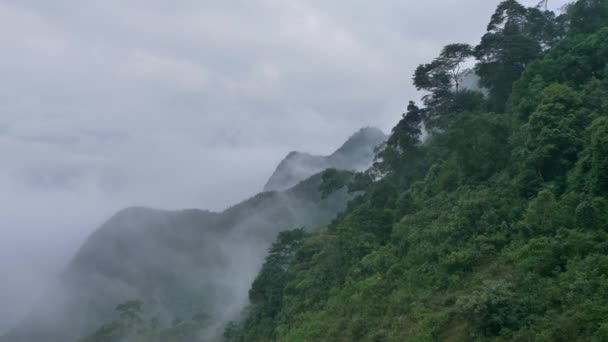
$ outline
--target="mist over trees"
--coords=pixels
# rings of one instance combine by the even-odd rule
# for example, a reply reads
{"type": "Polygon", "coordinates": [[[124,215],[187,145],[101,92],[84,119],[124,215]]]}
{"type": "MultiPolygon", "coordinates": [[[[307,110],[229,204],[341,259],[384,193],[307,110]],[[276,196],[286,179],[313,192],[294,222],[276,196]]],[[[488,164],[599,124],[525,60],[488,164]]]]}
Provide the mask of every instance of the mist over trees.
{"type": "MultiPolygon", "coordinates": [[[[79,335],[81,342],[194,341],[198,340],[261,341],[608,341],[608,0],[577,0],[558,13],[547,10],[547,0],[528,8],[514,0],[504,0],[498,5],[477,45],[447,44],[436,57],[413,70],[412,84],[424,94],[420,101],[411,101],[388,137],[375,151],[372,165],[364,170],[343,170],[323,159],[304,157],[305,173],[331,167],[285,191],[264,192],[222,213],[191,211],[176,213],[145,213],[137,225],[114,223],[96,233],[85,247],[72,264],[75,277],[95,263],[105,276],[122,280],[141,290],[105,303],[104,312],[79,335]],[[475,74],[480,87],[465,87],[462,79],[475,74]],[[225,305],[236,295],[238,304],[225,311],[225,305]],[[246,277],[226,272],[246,272],[246,277]]],[[[108,288],[101,286],[96,293],[74,298],[73,317],[86,314],[88,305],[108,288]]],[[[275,184],[291,184],[291,176],[286,165],[275,184]]],[[[86,276],[83,284],[98,284],[99,278],[86,276]]]]}
{"type": "Polygon", "coordinates": [[[603,341],[608,339],[608,186],[608,105],[608,2],[601,0],[580,0],[568,5],[558,14],[547,10],[546,0],[535,7],[526,7],[513,0],[500,2],[477,46],[448,44],[434,60],[420,65],[413,74],[414,85],[425,93],[420,107],[412,100],[369,170],[351,175],[332,171],[325,174],[321,188],[325,193],[343,186],[358,195],[324,232],[308,233],[294,245],[278,238],[272,250],[290,250],[281,258],[275,254],[269,255],[250,292],[251,304],[243,320],[232,323],[224,334],[229,341],[503,341],[603,341]],[[462,88],[460,81],[465,60],[479,78],[479,90],[462,88]],[[281,264],[277,282],[267,275],[276,273],[281,264]]]}
{"type": "MultiPolygon", "coordinates": [[[[272,178],[287,181],[271,183],[288,189],[261,193],[219,213],[195,209],[172,211],[135,207],[125,209],[116,214],[90,236],[73,258],[55,285],[51,286],[35,309],[5,337],[6,342],[29,341],[63,342],[76,340],[81,337],[86,341],[173,341],[216,340],[221,338],[226,323],[239,317],[248,302],[247,292],[261,266],[268,249],[280,231],[301,226],[311,231],[326,224],[344,209],[349,195],[345,190],[329,191],[323,196],[319,190],[322,168],[305,160],[289,160],[290,168],[278,167],[272,178]]],[[[378,129],[367,127],[354,134],[329,157],[314,157],[325,165],[336,165],[353,171],[367,168],[372,162],[374,149],[387,137],[378,129]]]]}

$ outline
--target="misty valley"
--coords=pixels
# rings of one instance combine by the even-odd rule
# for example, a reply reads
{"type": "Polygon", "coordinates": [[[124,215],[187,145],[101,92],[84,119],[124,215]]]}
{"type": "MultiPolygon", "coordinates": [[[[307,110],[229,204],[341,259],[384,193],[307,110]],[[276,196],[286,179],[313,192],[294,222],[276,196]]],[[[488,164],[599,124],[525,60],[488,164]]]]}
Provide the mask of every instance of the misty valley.
{"type": "MultiPolygon", "coordinates": [[[[608,0],[579,0],[566,2],[498,0],[472,44],[464,33],[445,25],[444,3],[423,5],[424,23],[407,27],[421,39],[406,50],[434,50],[398,78],[411,78],[413,91],[400,104],[404,113],[390,113],[397,121],[386,135],[381,128],[363,125],[332,153],[327,155],[293,151],[280,161],[257,194],[223,210],[188,209],[166,210],[141,206],[122,209],[93,231],[24,317],[0,337],[0,342],[377,341],[608,341],[608,0]],[[439,25],[443,48],[423,41],[439,25]]],[[[359,4],[343,4],[331,25],[323,26],[335,4],[294,1],[288,8],[262,1],[258,5],[281,12],[275,16],[312,12],[304,21],[304,50],[324,50],[306,63],[316,72],[288,64],[303,84],[311,85],[306,76],[319,77],[330,69],[347,75],[345,85],[359,79],[346,60],[367,57],[360,67],[372,73],[393,74],[379,56],[398,49],[365,51],[340,25],[346,25],[359,4]],[[317,37],[318,28],[331,29],[333,41],[357,52],[326,68],[314,68],[341,50],[317,37]]],[[[296,103],[284,89],[272,86],[283,75],[268,62],[252,73],[258,80],[240,83],[208,74],[183,61],[177,64],[159,63],[173,74],[193,75],[233,94],[240,91],[263,111],[274,109],[266,90],[296,103]]],[[[311,110],[297,110],[290,129],[268,129],[282,139],[311,123],[311,144],[327,135],[335,136],[348,120],[328,119],[311,110]]],[[[366,111],[370,102],[327,81],[321,92],[316,85],[302,92],[321,99],[316,108],[336,110],[350,100],[366,111]]],[[[234,36],[218,30],[230,26],[218,7],[207,5],[216,32],[210,42],[246,45],[255,38],[242,32],[234,36]]],[[[282,19],[260,46],[269,49],[300,36],[282,19]]],[[[261,134],[253,120],[240,128],[216,134],[234,145],[241,143],[239,136],[261,134]]],[[[243,153],[234,167],[245,177],[266,159],[243,153]]],[[[379,8],[397,6],[391,1],[374,3],[366,15],[374,23],[398,21],[393,14],[383,17],[379,8]]],[[[471,2],[456,8],[471,20],[478,16],[471,2]]],[[[179,101],[187,102],[200,84],[189,82],[179,101]]],[[[154,59],[144,59],[134,69],[147,71],[154,59]]],[[[187,138],[160,140],[186,147],[187,138]]],[[[223,58],[232,73],[238,71],[235,60],[223,58]]],[[[358,83],[374,94],[372,81],[358,83]]],[[[381,30],[387,39],[406,37],[381,30]]],[[[270,13],[262,27],[274,28],[270,13]]],[[[295,49],[286,54],[289,61],[298,59],[295,49]]],[[[358,27],[366,37],[375,29],[358,27]]],[[[381,117],[380,110],[365,115],[381,117]]],[[[213,110],[226,104],[218,100],[213,110]]],[[[270,115],[273,126],[279,117],[270,115]]],[[[0,145],[4,133],[0,122],[0,145]]]]}
{"type": "Polygon", "coordinates": [[[248,290],[261,266],[269,248],[279,232],[287,229],[304,228],[311,232],[332,220],[338,212],[343,211],[350,196],[343,190],[322,198],[318,189],[321,183],[321,171],[337,167],[347,170],[364,170],[372,164],[375,149],[387,139],[384,133],[377,128],[364,128],[357,132],[330,156],[316,156],[295,152],[289,154],[279,165],[270,178],[263,192],[220,213],[194,209],[175,211],[158,210],[138,207],[126,209],[116,214],[90,236],[74,257],[54,288],[44,295],[45,301],[6,337],[6,341],[74,341],[97,328],[100,322],[113,321],[101,329],[101,337],[94,337],[83,341],[117,338],[142,341],[184,339],[219,340],[229,322],[240,318],[248,302],[248,290]],[[159,336],[129,336],[124,325],[113,320],[115,316],[144,325],[159,336]]]}

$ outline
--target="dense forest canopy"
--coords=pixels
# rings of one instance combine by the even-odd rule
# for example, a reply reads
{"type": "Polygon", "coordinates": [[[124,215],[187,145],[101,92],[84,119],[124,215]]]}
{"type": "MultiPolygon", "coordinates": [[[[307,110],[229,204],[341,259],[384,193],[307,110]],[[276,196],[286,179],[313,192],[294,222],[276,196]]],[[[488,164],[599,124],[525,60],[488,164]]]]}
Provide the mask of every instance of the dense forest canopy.
{"type": "MultiPolygon", "coordinates": [[[[558,14],[547,10],[543,3],[528,9],[514,0],[500,2],[477,46],[458,43],[447,45],[434,60],[420,65],[414,72],[414,85],[426,94],[418,106],[413,100],[378,153],[373,167],[360,174],[329,169],[323,174],[322,195],[347,186],[356,197],[325,230],[312,233],[296,230],[280,233],[249,293],[251,303],[242,320],[230,323],[223,336],[230,341],[458,341],[475,340],[608,341],[608,0],[578,0],[558,14]],[[474,72],[479,78],[479,90],[462,87],[465,61],[475,61],[474,72]]],[[[177,322],[171,327],[160,327],[139,321],[140,304],[118,308],[123,318],[107,324],[84,341],[113,341],[125,336],[146,336],[145,341],[164,340],[187,341],[190,332],[205,321],[177,322]]]]}

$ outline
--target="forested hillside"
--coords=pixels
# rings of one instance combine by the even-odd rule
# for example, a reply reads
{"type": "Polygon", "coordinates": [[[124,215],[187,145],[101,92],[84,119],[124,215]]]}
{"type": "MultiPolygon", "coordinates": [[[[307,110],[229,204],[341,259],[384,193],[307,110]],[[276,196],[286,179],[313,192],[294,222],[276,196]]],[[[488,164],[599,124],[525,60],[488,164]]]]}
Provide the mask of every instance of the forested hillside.
{"type": "Polygon", "coordinates": [[[231,323],[224,335],[230,341],[453,341],[483,340],[548,341],[608,341],[608,0],[580,0],[566,7],[559,15],[546,10],[543,2],[537,7],[527,8],[512,0],[506,0],[499,5],[478,45],[450,44],[435,59],[415,69],[413,84],[426,94],[419,105],[412,102],[377,157],[374,166],[364,173],[325,172],[322,189],[325,194],[344,186],[359,195],[325,231],[314,233],[293,231],[280,234],[248,294],[251,302],[243,320],[231,323]],[[474,71],[480,78],[481,93],[460,86],[468,61],[475,61],[474,71]],[[429,134],[422,142],[423,129],[429,134]]]}

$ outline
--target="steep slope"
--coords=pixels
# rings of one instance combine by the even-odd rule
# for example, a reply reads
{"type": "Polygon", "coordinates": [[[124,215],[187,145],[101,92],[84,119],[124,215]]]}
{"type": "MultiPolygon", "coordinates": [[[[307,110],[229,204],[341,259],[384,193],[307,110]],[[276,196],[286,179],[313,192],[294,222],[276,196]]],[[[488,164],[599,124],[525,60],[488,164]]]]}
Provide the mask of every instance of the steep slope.
{"type": "MultiPolygon", "coordinates": [[[[367,182],[351,183],[364,192],[324,231],[302,236],[280,235],[250,291],[251,304],[243,321],[231,325],[225,335],[235,341],[608,341],[608,1],[578,0],[561,18],[535,7],[526,8],[514,1],[501,2],[476,53],[481,80],[488,89],[487,95],[469,92],[452,93],[434,87],[437,77],[425,84],[424,73],[446,61],[440,58],[417,69],[418,85],[429,92],[423,110],[411,103],[404,118],[395,127],[382,154],[387,156],[378,167],[383,177],[367,177],[367,182]],[[439,125],[422,144],[420,122],[439,125]],[[554,36],[535,36],[539,27],[554,36]],[[519,54],[522,43],[526,44],[525,54],[519,54]]],[[[366,179],[367,173],[353,179],[366,179]]]]}
{"type": "Polygon", "coordinates": [[[264,191],[269,191],[284,190],[291,187],[301,180],[327,169],[332,168],[343,170],[361,171],[371,166],[374,156],[374,150],[385,141],[387,137],[380,129],[372,127],[368,127],[360,130],[353,135],[337,150],[329,156],[318,156],[294,151],[288,154],[286,158],[282,160],[264,187],[264,191]]]}
{"type": "MultiPolygon", "coordinates": [[[[2,341],[62,341],[72,341],[95,329],[99,324],[113,317],[115,307],[122,302],[135,299],[142,300],[150,313],[166,322],[177,319],[186,320],[198,313],[203,313],[210,318],[203,333],[205,340],[217,338],[221,333],[226,322],[236,317],[248,302],[247,291],[260,267],[271,243],[280,231],[301,227],[311,229],[329,222],[336,214],[344,209],[348,195],[343,191],[323,200],[319,194],[320,174],[304,179],[298,179],[299,183],[287,190],[261,193],[220,213],[198,210],[167,211],[144,208],[130,208],[119,212],[92,234],[80,249],[56,284],[49,290],[40,306],[2,341]]],[[[346,156],[355,159],[357,151],[365,150],[365,142],[358,138],[354,147],[350,142],[346,156]]]]}
{"type": "Polygon", "coordinates": [[[71,341],[96,327],[99,323],[111,318],[116,305],[131,299],[141,299],[155,313],[166,321],[189,318],[200,311],[213,318],[208,330],[208,337],[217,335],[222,330],[222,323],[234,317],[247,302],[247,290],[259,268],[271,242],[280,231],[297,227],[313,228],[328,221],[345,206],[346,197],[344,192],[322,201],[317,192],[321,177],[315,176],[284,192],[271,192],[258,195],[221,213],[212,213],[198,210],[168,211],[139,208],[130,208],[118,213],[95,232],[81,248],[57,284],[46,297],[51,303],[45,303],[8,337],[7,341],[71,341]]]}

